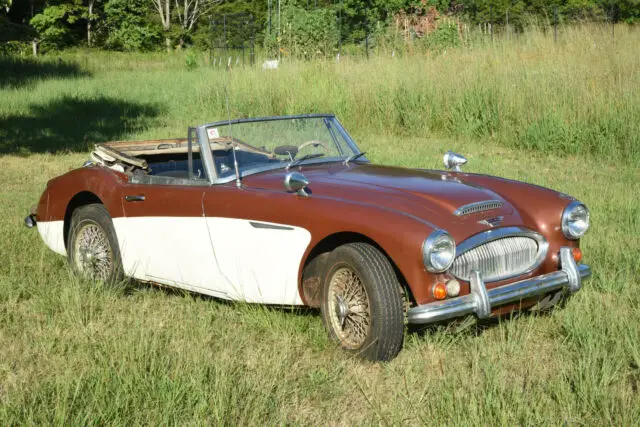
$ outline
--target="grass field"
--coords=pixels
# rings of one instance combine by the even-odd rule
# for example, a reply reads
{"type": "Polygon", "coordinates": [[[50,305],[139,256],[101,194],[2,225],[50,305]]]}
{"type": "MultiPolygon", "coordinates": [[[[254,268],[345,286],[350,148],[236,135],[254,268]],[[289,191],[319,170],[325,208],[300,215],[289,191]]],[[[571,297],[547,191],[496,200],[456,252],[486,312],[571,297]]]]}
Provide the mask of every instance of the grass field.
{"type": "Polygon", "coordinates": [[[612,42],[606,30],[567,29],[559,43],[540,33],[507,43],[450,51],[445,55],[288,65],[275,72],[235,69],[231,74],[202,67],[187,71],[182,57],[142,56],[77,52],[58,59],[16,63],[0,59],[0,172],[0,424],[298,424],[637,425],[640,418],[640,170],[640,58],[637,54],[640,32],[621,26],[612,42]],[[225,86],[230,94],[232,117],[322,111],[336,112],[372,161],[412,167],[440,167],[443,152],[451,148],[468,156],[467,171],[493,174],[540,184],[574,195],[591,207],[592,228],[581,244],[595,275],[565,308],[543,316],[524,315],[458,330],[452,327],[407,333],[402,354],[389,364],[371,364],[346,356],[327,339],[318,312],[236,304],[138,284],[127,288],[104,288],[72,278],[63,259],[46,249],[35,231],[25,230],[21,221],[50,178],[80,165],[87,157],[85,150],[98,140],[183,136],[188,125],[225,118],[225,86]]]}

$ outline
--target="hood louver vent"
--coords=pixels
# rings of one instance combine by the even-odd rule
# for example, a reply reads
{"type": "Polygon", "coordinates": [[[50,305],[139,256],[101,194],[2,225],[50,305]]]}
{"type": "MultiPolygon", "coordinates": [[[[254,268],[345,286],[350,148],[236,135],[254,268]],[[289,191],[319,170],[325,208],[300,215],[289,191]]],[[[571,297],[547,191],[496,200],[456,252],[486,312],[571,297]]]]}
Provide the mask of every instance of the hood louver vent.
{"type": "Polygon", "coordinates": [[[496,200],[489,200],[485,201],[473,203],[459,207],[455,212],[454,210],[454,215],[458,216],[462,216],[476,213],[491,210],[498,209],[503,206],[503,202],[496,200]]]}

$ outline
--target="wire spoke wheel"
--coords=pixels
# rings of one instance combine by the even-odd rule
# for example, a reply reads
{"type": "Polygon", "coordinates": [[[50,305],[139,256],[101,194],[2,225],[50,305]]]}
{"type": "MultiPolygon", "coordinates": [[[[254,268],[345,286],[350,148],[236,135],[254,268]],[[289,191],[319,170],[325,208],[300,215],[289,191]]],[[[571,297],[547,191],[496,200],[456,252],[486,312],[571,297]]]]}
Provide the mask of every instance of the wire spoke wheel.
{"type": "Polygon", "coordinates": [[[328,297],[330,323],[338,338],[347,349],[358,349],[363,345],[369,335],[371,327],[371,314],[369,298],[362,280],[350,267],[342,267],[334,272],[329,282],[328,297]]]}
{"type": "Polygon", "coordinates": [[[81,224],[75,234],[74,244],[74,263],[80,274],[93,280],[100,280],[105,281],[109,279],[113,267],[114,259],[114,255],[106,232],[97,224],[91,221],[87,221],[83,224],[81,224]]]}

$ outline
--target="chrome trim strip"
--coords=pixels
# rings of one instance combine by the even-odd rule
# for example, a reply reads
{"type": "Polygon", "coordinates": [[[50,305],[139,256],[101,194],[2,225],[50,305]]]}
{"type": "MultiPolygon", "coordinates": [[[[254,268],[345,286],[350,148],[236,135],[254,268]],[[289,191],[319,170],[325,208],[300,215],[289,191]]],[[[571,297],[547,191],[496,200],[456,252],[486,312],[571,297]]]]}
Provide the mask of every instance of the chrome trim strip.
{"type": "MultiPolygon", "coordinates": [[[[201,159],[210,184],[214,184],[218,179],[212,152],[209,143],[208,136],[206,132],[206,127],[200,125],[197,130],[198,143],[200,147],[201,159]]],[[[235,175],[234,177],[230,180],[235,180],[235,175]]]]}
{"type": "Polygon", "coordinates": [[[203,124],[199,126],[204,128],[209,127],[238,124],[243,123],[261,122],[272,121],[294,119],[317,118],[335,118],[335,114],[301,114],[299,115],[271,116],[250,118],[246,118],[227,120],[203,124]]]}
{"type": "MultiPolygon", "coordinates": [[[[565,288],[572,291],[571,277],[578,277],[580,281],[591,276],[591,270],[589,266],[584,264],[578,265],[574,263],[565,263],[561,270],[487,290],[481,276],[473,277],[474,289],[470,294],[422,305],[408,309],[408,322],[415,324],[425,324],[438,322],[469,314],[475,314],[481,318],[487,314],[487,305],[489,314],[493,308],[512,303],[516,303],[523,300],[565,288]],[[486,294],[486,301],[483,299],[486,294]]],[[[571,250],[570,248],[562,248],[561,254],[571,250]]]]}
{"type": "Polygon", "coordinates": [[[477,234],[468,238],[457,245],[457,255],[462,254],[482,244],[506,237],[515,237],[513,236],[528,237],[537,240],[539,244],[543,243],[547,243],[545,238],[541,235],[524,227],[512,226],[510,227],[506,227],[491,229],[477,234]]]}
{"type": "Polygon", "coordinates": [[[253,221],[249,221],[251,226],[254,228],[261,229],[285,230],[289,231],[294,229],[293,227],[276,225],[274,224],[265,223],[253,221]]]}
{"type": "Polygon", "coordinates": [[[492,210],[498,209],[504,206],[503,202],[499,200],[489,200],[485,201],[477,202],[464,205],[455,210],[453,214],[456,216],[461,216],[492,210]]]}

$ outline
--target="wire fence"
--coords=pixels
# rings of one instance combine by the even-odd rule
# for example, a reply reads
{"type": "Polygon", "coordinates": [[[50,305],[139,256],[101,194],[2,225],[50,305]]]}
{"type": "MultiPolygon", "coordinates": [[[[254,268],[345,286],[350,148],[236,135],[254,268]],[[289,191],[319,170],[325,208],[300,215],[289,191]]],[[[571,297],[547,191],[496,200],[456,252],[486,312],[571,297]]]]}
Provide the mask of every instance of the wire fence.
{"type": "MultiPolygon", "coordinates": [[[[282,12],[270,9],[262,27],[251,14],[224,14],[210,17],[210,62],[212,66],[228,68],[259,65],[265,68],[277,68],[281,62],[292,59],[323,59],[334,58],[338,61],[346,57],[368,58],[372,55],[387,54],[393,56],[419,51],[439,51],[449,48],[507,41],[524,36],[533,29],[552,36],[555,42],[561,41],[564,29],[587,23],[610,27],[610,36],[615,39],[616,8],[612,6],[605,15],[581,20],[564,16],[557,7],[550,8],[546,14],[536,17],[514,16],[509,9],[498,15],[491,9],[485,20],[476,20],[472,14],[464,19],[436,14],[419,16],[397,15],[390,22],[382,25],[378,21],[372,25],[366,19],[351,30],[360,34],[357,39],[345,37],[342,26],[342,16],[336,13],[334,25],[337,30],[337,37],[331,40],[330,47],[318,56],[306,57],[290,48],[302,48],[294,43],[286,44],[290,40],[296,40],[297,33],[303,33],[307,30],[282,22],[281,18],[273,19],[282,12]],[[275,42],[270,51],[266,45],[268,40],[275,42]]],[[[317,2],[313,2],[309,10],[316,9],[317,2]]]]}

